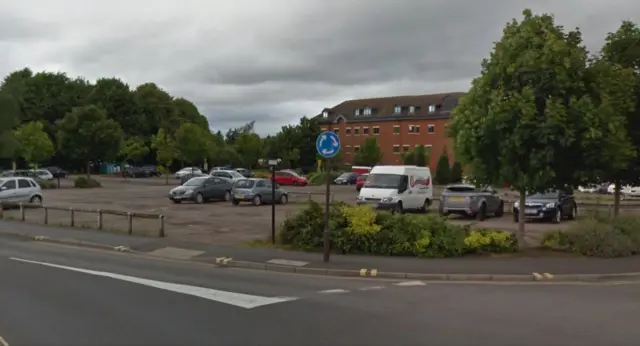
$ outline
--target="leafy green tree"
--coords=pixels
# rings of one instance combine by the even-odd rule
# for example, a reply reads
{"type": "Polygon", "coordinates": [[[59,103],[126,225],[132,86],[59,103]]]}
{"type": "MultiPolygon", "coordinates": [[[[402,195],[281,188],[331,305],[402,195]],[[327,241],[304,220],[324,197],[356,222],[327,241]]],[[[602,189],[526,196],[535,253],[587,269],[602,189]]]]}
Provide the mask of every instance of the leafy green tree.
{"type": "Polygon", "coordinates": [[[420,145],[415,148],[413,152],[414,158],[414,164],[417,166],[424,167],[428,167],[428,166],[430,162],[430,156],[425,146],[424,145],[420,145]]]}
{"type": "Polygon", "coordinates": [[[120,150],[120,144],[123,137],[123,130],[117,122],[108,118],[105,109],[93,105],[75,108],[64,117],[56,123],[58,147],[60,151],[69,157],[85,163],[87,171],[87,178],[90,179],[90,172],[91,162],[104,161],[111,161],[115,160],[120,150]]]}
{"type": "MultiPolygon", "coordinates": [[[[450,128],[456,147],[456,155],[462,163],[470,166],[476,183],[490,184],[497,181],[506,181],[520,192],[519,204],[523,206],[527,191],[538,191],[575,184],[577,171],[567,163],[574,163],[583,167],[581,155],[583,133],[586,126],[583,121],[585,113],[593,114],[590,99],[585,96],[584,76],[587,64],[587,52],[582,44],[580,31],[564,32],[562,26],[556,26],[552,15],[533,15],[530,10],[524,10],[522,21],[514,20],[506,25],[501,39],[495,45],[489,59],[483,61],[480,77],[473,80],[471,89],[454,111],[450,128]]],[[[516,233],[519,245],[524,246],[524,217],[519,217],[519,227],[516,233]]]]}
{"type": "MultiPolygon", "coordinates": [[[[258,160],[262,155],[263,147],[261,138],[257,134],[249,132],[241,132],[236,138],[234,148],[243,160],[243,167],[252,168],[258,164],[258,160]]],[[[281,159],[285,160],[290,152],[289,150],[280,155],[281,159]]]]}
{"type": "Polygon", "coordinates": [[[198,163],[207,158],[209,148],[211,147],[210,142],[211,138],[201,127],[193,123],[185,123],[179,127],[175,134],[175,139],[177,148],[180,154],[180,158],[190,163],[198,163]]]}
{"type": "Polygon", "coordinates": [[[0,158],[13,158],[18,146],[14,136],[13,130],[19,121],[19,110],[18,105],[13,97],[6,91],[0,89],[0,158]]]}
{"type": "MultiPolygon", "coordinates": [[[[130,137],[130,138],[123,140],[120,146],[120,151],[119,155],[121,159],[121,172],[125,173],[124,172],[126,164],[130,162],[136,163],[149,153],[149,148],[141,137],[130,137]]],[[[126,179],[126,174],[122,176],[126,179]]]]}
{"type": "Polygon", "coordinates": [[[415,151],[409,151],[401,154],[401,159],[404,165],[416,165],[416,158],[415,151]]]}
{"type": "Polygon", "coordinates": [[[459,161],[455,161],[451,168],[451,182],[456,183],[462,182],[463,176],[463,171],[462,166],[459,161]]]}
{"type": "Polygon", "coordinates": [[[118,78],[102,78],[97,80],[89,97],[90,102],[105,109],[109,118],[119,123],[121,127],[125,130],[128,137],[139,136],[150,136],[149,129],[143,113],[138,109],[134,95],[128,85],[118,78]]]}
{"type": "Polygon", "coordinates": [[[203,115],[201,115],[198,109],[192,102],[182,98],[173,99],[173,103],[177,113],[177,117],[182,121],[180,122],[193,123],[199,126],[204,130],[209,131],[209,123],[207,118],[203,115]]]}
{"type": "Polygon", "coordinates": [[[145,83],[137,87],[133,92],[133,97],[137,106],[137,110],[142,118],[143,123],[147,125],[144,131],[147,135],[157,134],[158,130],[162,128],[171,133],[173,133],[181,126],[182,122],[174,105],[172,97],[164,90],[160,88],[154,83],[145,83]]]}
{"type": "Polygon", "coordinates": [[[49,136],[44,130],[44,126],[42,122],[33,121],[22,125],[15,130],[14,135],[18,145],[18,152],[20,156],[24,158],[27,163],[34,168],[37,168],[38,164],[50,159],[55,154],[55,147],[49,136]]]}
{"type": "Polygon", "coordinates": [[[151,148],[155,150],[156,154],[156,162],[160,165],[165,176],[165,184],[168,185],[169,181],[170,168],[173,163],[181,154],[176,142],[169,132],[164,129],[159,129],[156,135],[153,136],[151,142],[151,148]]]}
{"type": "Polygon", "coordinates": [[[382,159],[383,154],[377,142],[376,138],[368,138],[364,141],[363,141],[358,152],[354,156],[353,164],[360,166],[374,166],[378,164],[382,159]]]}
{"type": "Polygon", "coordinates": [[[445,185],[451,183],[452,174],[449,159],[448,153],[445,149],[439,158],[436,169],[435,180],[436,184],[445,185]]]}

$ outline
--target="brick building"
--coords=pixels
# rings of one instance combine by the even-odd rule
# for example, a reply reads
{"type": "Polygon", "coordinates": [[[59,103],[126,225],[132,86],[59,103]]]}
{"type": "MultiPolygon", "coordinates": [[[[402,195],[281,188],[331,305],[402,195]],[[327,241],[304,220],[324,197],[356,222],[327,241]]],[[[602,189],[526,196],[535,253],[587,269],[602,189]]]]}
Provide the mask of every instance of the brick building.
{"type": "Polygon", "coordinates": [[[320,127],[324,130],[332,130],[339,135],[342,145],[342,157],[345,163],[352,163],[353,156],[365,139],[375,137],[383,153],[382,164],[402,164],[401,154],[412,150],[419,145],[425,145],[430,153],[430,168],[435,169],[437,162],[445,147],[453,163],[452,140],[446,136],[447,125],[452,111],[457,105],[460,97],[465,93],[456,92],[452,93],[425,95],[405,96],[351,100],[345,101],[334,107],[323,109],[321,114],[317,116],[320,127]]]}

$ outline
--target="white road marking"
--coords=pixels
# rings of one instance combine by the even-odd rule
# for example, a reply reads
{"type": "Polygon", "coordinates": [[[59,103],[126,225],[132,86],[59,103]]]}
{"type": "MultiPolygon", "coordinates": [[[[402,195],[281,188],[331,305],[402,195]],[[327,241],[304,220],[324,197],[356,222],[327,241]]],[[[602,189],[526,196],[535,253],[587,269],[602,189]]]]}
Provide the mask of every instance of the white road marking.
{"type": "Polygon", "coordinates": [[[370,287],[364,287],[359,289],[359,290],[363,291],[380,290],[385,288],[382,286],[372,286],[370,287]]]}
{"type": "Polygon", "coordinates": [[[420,281],[406,281],[402,282],[394,283],[394,285],[399,286],[422,286],[426,285],[424,282],[420,281]]]}
{"type": "Polygon", "coordinates": [[[330,289],[326,290],[323,290],[318,292],[318,293],[329,294],[343,293],[347,293],[349,292],[348,290],[340,289],[330,289]]]}
{"type": "Polygon", "coordinates": [[[22,259],[12,257],[11,260],[35,264],[73,271],[92,275],[105,277],[139,284],[160,289],[202,298],[247,309],[273,304],[296,300],[299,298],[295,297],[267,297],[217,290],[213,289],[182,284],[178,284],[146,279],[112,273],[84,269],[22,259]]]}
{"type": "Polygon", "coordinates": [[[289,266],[302,267],[310,263],[308,262],[291,260],[281,259],[274,259],[267,261],[267,263],[279,265],[285,265],[289,266]]]}
{"type": "Polygon", "coordinates": [[[1,336],[0,337],[0,346],[10,346],[8,342],[1,336]]]}
{"type": "Polygon", "coordinates": [[[166,247],[160,248],[155,250],[148,253],[150,255],[170,258],[175,259],[187,260],[199,255],[206,253],[203,251],[195,250],[179,248],[175,247],[166,247]]]}

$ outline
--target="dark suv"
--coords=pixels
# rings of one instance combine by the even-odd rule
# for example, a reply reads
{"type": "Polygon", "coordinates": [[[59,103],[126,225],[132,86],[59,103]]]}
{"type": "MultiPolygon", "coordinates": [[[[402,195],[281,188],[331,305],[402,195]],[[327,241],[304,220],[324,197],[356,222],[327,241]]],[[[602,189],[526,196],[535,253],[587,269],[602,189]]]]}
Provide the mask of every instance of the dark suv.
{"type": "MultiPolygon", "coordinates": [[[[563,190],[554,190],[546,192],[530,194],[526,197],[524,209],[524,215],[526,219],[531,219],[549,221],[556,223],[560,223],[565,218],[571,220],[575,219],[577,215],[577,206],[572,189],[565,189],[563,190]]],[[[514,222],[518,222],[520,205],[517,201],[513,206],[514,222]]]]}

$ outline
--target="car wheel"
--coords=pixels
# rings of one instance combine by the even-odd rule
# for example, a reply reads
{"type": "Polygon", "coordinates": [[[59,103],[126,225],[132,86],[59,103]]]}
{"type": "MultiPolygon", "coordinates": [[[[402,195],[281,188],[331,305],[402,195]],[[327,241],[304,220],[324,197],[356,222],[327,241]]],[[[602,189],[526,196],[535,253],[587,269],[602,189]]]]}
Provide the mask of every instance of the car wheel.
{"type": "Polygon", "coordinates": [[[428,199],[425,199],[422,206],[419,211],[422,213],[427,213],[430,203],[428,199]]]}
{"type": "Polygon", "coordinates": [[[571,212],[568,217],[569,220],[575,220],[577,218],[578,214],[577,205],[574,204],[571,212]]]}
{"type": "Polygon", "coordinates": [[[34,196],[30,199],[30,203],[38,205],[41,205],[42,203],[42,198],[38,196],[34,196]]]}
{"type": "Polygon", "coordinates": [[[401,213],[399,214],[404,214],[404,210],[403,205],[401,201],[399,201],[396,205],[394,209],[394,212],[401,213]]]}
{"type": "Polygon", "coordinates": [[[175,204],[179,204],[182,202],[179,200],[173,200],[171,201],[175,204]]]}
{"type": "Polygon", "coordinates": [[[519,222],[519,210],[515,209],[517,210],[514,210],[513,219],[514,222],[517,223],[519,222]]]}
{"type": "Polygon", "coordinates": [[[294,181],[292,185],[294,186],[298,186],[300,184],[296,181],[294,181]]]}
{"type": "Polygon", "coordinates": [[[232,199],[232,203],[235,207],[236,206],[240,204],[240,201],[236,199],[232,199]]]}
{"type": "Polygon", "coordinates": [[[262,204],[261,196],[260,195],[256,195],[252,200],[252,203],[256,206],[258,206],[262,204]]]}
{"type": "Polygon", "coordinates": [[[283,194],[282,196],[281,194],[280,200],[280,204],[285,205],[288,203],[288,196],[283,194]]]}
{"type": "Polygon", "coordinates": [[[229,191],[226,191],[224,197],[224,201],[230,201],[231,199],[231,195],[229,191]]]}
{"type": "Polygon", "coordinates": [[[198,204],[203,204],[204,202],[204,198],[202,194],[200,193],[198,193],[195,198],[195,202],[198,204]]]}
{"type": "Polygon", "coordinates": [[[482,203],[479,210],[476,214],[476,219],[479,221],[484,221],[486,218],[486,204],[482,203]]]}
{"type": "Polygon", "coordinates": [[[497,210],[496,209],[495,216],[498,217],[502,217],[504,214],[504,202],[500,202],[500,203],[497,210]]]}
{"type": "Polygon", "coordinates": [[[560,223],[562,221],[563,215],[562,210],[559,208],[558,208],[553,218],[553,222],[556,223],[560,223]]]}

